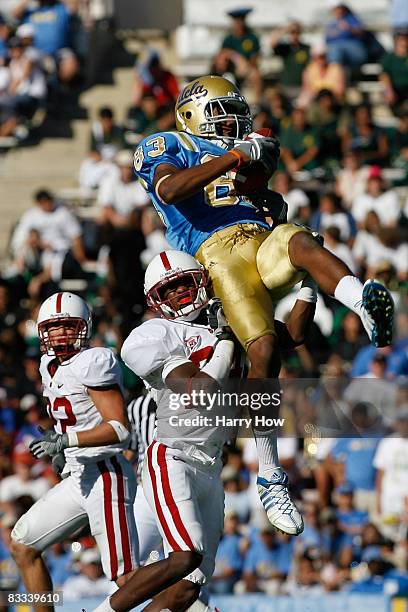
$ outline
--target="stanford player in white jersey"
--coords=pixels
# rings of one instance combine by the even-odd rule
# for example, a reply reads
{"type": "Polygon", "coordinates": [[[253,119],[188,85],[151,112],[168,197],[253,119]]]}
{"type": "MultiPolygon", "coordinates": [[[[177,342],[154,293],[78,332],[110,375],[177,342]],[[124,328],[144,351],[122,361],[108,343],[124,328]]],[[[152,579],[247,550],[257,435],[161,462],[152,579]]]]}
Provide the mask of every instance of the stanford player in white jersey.
{"type": "MultiPolygon", "coordinates": [[[[176,251],[165,251],[154,258],[146,270],[145,287],[148,304],[164,318],[147,321],[133,331],[123,345],[122,356],[127,365],[142,378],[157,402],[157,437],[148,448],[142,474],[143,489],[150,508],[154,512],[167,556],[164,560],[143,567],[121,588],[97,608],[95,612],[118,612],[127,611],[153,597],[153,601],[144,610],[151,612],[166,609],[177,612],[209,609],[196,601],[202,585],[208,581],[213,572],[217,547],[223,531],[224,511],[224,492],[220,477],[222,446],[232,433],[225,428],[180,422],[175,428],[169,421],[175,415],[193,418],[201,411],[192,406],[171,411],[170,399],[180,393],[180,386],[191,391],[199,382],[217,387],[229,376],[234,360],[235,345],[217,299],[209,303],[207,292],[207,276],[201,265],[190,255],[176,251]]],[[[314,299],[303,300],[304,292],[298,299],[286,324],[276,326],[282,346],[297,345],[292,336],[304,332],[314,313],[314,299]]],[[[282,487],[278,493],[284,498],[282,487]]]]}
{"type": "MultiPolygon", "coordinates": [[[[31,592],[52,591],[51,579],[41,553],[52,544],[61,541],[88,522],[100,550],[104,572],[108,578],[122,585],[127,577],[137,566],[137,535],[133,511],[136,483],[132,468],[122,455],[130,437],[122,388],[121,370],[117,359],[111,350],[104,348],[87,348],[91,332],[91,316],[88,306],[81,297],[62,291],[48,298],[39,309],[38,330],[44,354],[41,359],[40,370],[49,414],[54,422],[54,431],[43,432],[43,438],[30,443],[30,451],[38,458],[49,456],[55,461],[65,455],[64,479],[36,503],[19,519],[12,533],[12,552],[21,572],[27,591],[31,592]]],[[[36,606],[37,610],[50,610],[42,606],[36,606]]]]}

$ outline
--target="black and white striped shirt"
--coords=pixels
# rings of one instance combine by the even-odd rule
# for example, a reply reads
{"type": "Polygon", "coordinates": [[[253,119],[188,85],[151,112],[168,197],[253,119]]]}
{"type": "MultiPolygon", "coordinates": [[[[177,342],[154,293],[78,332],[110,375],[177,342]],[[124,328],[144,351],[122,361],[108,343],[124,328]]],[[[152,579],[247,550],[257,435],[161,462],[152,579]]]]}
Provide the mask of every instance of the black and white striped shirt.
{"type": "Polygon", "coordinates": [[[130,449],[134,451],[137,455],[137,477],[140,481],[141,472],[145,453],[153,438],[156,425],[156,405],[149,392],[145,395],[141,395],[130,402],[127,408],[128,418],[132,428],[130,449]]]}

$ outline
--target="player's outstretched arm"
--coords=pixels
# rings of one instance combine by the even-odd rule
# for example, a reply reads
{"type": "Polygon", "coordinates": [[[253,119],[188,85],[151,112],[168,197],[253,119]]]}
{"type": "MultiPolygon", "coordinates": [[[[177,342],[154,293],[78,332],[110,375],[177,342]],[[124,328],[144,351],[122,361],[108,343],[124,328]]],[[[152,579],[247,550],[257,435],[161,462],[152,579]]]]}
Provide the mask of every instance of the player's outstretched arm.
{"type": "Polygon", "coordinates": [[[279,157],[279,142],[273,138],[266,137],[254,139],[250,141],[238,141],[233,149],[221,156],[193,167],[185,169],[178,169],[174,165],[165,163],[158,166],[154,176],[153,185],[159,198],[166,204],[174,204],[196,194],[214,180],[232,169],[257,161],[262,162],[271,174],[276,168],[276,164],[279,157]]]}

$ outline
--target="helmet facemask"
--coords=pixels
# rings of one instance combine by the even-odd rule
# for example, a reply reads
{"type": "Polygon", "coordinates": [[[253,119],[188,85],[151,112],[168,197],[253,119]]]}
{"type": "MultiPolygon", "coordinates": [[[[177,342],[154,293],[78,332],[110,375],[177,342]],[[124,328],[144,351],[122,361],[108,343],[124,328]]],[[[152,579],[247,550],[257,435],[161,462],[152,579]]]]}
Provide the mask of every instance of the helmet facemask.
{"type": "Polygon", "coordinates": [[[176,319],[180,319],[184,321],[192,321],[196,319],[201,311],[207,304],[209,299],[206,289],[208,285],[208,278],[205,270],[180,270],[172,273],[158,282],[147,292],[146,297],[148,306],[154,311],[159,313],[162,317],[171,320],[176,319]],[[165,299],[165,293],[169,286],[178,284],[185,279],[188,288],[174,297],[165,299]],[[178,301],[179,307],[174,309],[174,300],[178,301]],[[185,301],[185,306],[181,304],[185,301]]]}
{"type": "Polygon", "coordinates": [[[89,342],[88,335],[88,325],[87,321],[81,318],[73,317],[56,317],[42,322],[38,324],[38,332],[40,340],[41,349],[45,354],[56,357],[61,361],[65,360],[71,357],[82,349],[87,347],[89,342]],[[59,335],[54,334],[50,335],[50,328],[63,328],[59,335]]]}
{"type": "Polygon", "coordinates": [[[242,139],[252,131],[252,121],[249,107],[244,98],[228,97],[221,97],[208,101],[204,109],[204,114],[207,120],[205,123],[200,124],[199,129],[202,136],[212,138],[218,138],[229,144],[233,143],[237,139],[242,139]]]}

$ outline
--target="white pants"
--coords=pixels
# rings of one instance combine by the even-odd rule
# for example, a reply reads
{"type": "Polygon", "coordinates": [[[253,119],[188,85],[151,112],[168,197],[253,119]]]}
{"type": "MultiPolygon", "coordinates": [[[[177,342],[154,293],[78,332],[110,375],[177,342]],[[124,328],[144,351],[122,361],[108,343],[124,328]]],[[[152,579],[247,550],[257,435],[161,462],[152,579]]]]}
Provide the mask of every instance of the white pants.
{"type": "Polygon", "coordinates": [[[204,555],[199,569],[184,578],[198,584],[206,584],[214,571],[216,551],[223,531],[224,513],[224,490],[220,479],[221,461],[209,468],[197,463],[187,463],[182,452],[155,441],[148,448],[143,468],[142,482],[147,501],[154,513],[163,542],[166,554],[175,551],[195,551],[204,555]]]}
{"type": "Polygon", "coordinates": [[[138,552],[137,533],[133,511],[133,507],[136,491],[136,480],[131,466],[121,454],[109,458],[84,465],[77,471],[72,471],[70,476],[52,488],[29,509],[17,522],[11,534],[12,540],[41,551],[53,544],[61,541],[81,527],[89,522],[90,528],[99,548],[104,572],[109,579],[114,580],[136,568],[138,564],[138,552]]]}
{"type": "Polygon", "coordinates": [[[139,562],[142,567],[149,558],[151,551],[159,551],[162,547],[162,537],[156,522],[156,518],[146,499],[142,486],[138,486],[134,506],[134,512],[138,536],[139,550],[139,562]]]}

